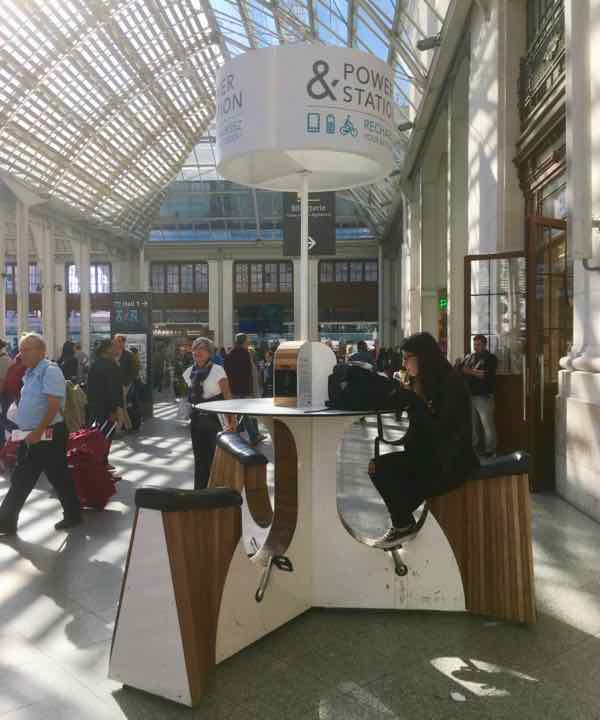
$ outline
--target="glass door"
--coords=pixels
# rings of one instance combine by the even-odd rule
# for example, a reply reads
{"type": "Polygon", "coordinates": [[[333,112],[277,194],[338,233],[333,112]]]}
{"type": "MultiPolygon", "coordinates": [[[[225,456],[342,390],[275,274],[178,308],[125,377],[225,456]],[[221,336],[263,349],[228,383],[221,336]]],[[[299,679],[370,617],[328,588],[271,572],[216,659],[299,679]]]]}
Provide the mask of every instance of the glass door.
{"type": "Polygon", "coordinates": [[[528,301],[529,324],[528,341],[528,394],[529,438],[532,466],[530,472],[530,483],[533,491],[550,491],[555,489],[555,399],[558,389],[559,358],[567,354],[572,338],[573,321],[572,300],[573,271],[567,252],[567,233],[566,222],[543,217],[530,217],[528,224],[528,248],[529,286],[531,290],[528,301]]]}
{"type": "Polygon", "coordinates": [[[495,415],[498,445],[498,453],[506,453],[528,447],[525,371],[526,359],[527,276],[525,254],[516,252],[499,254],[471,256],[465,257],[465,287],[470,295],[466,300],[465,337],[465,352],[471,352],[473,335],[482,334],[488,339],[488,349],[498,358],[498,370],[495,397],[495,415]]]}

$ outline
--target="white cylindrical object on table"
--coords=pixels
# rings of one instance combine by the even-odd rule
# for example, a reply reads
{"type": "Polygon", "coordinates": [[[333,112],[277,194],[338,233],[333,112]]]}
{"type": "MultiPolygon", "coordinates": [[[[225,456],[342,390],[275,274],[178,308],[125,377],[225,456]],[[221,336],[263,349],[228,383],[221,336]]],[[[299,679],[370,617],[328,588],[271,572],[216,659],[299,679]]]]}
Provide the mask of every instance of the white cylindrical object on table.
{"type": "Polygon", "coordinates": [[[309,178],[308,173],[303,173],[302,178],[301,201],[301,222],[300,245],[300,340],[308,340],[309,312],[309,288],[308,265],[308,235],[309,213],[309,178]]]}

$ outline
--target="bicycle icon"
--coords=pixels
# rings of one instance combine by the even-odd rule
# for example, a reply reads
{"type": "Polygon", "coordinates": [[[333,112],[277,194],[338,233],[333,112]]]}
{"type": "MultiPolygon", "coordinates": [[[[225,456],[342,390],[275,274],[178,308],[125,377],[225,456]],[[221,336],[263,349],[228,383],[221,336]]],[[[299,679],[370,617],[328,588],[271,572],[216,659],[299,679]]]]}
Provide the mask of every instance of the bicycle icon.
{"type": "Polygon", "coordinates": [[[353,124],[351,120],[350,115],[348,115],[345,121],[339,130],[340,134],[343,136],[349,135],[353,137],[357,137],[358,133],[357,128],[353,124]]]}

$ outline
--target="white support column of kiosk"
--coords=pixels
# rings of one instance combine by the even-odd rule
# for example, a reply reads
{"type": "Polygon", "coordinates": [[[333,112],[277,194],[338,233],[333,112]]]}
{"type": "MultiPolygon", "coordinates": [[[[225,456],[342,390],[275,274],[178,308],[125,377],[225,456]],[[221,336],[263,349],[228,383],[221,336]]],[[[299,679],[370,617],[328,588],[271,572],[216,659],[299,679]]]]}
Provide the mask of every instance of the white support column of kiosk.
{"type": "Polygon", "coordinates": [[[17,316],[17,335],[20,336],[29,329],[29,253],[30,248],[29,233],[29,209],[27,205],[16,197],[16,257],[17,261],[16,274],[17,316]]]}
{"type": "Polygon", "coordinates": [[[302,175],[302,181],[300,197],[301,211],[300,256],[300,340],[309,340],[309,274],[308,251],[308,233],[309,211],[309,174],[305,171],[302,175]]]}

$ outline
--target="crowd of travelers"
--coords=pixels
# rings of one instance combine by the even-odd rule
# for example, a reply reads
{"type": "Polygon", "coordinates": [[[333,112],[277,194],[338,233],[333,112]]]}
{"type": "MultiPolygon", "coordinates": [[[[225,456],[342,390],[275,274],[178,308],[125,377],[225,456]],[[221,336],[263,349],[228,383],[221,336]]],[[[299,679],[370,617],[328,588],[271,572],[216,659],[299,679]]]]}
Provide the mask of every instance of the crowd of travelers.
{"type": "MultiPolygon", "coordinates": [[[[136,348],[128,349],[126,336],[120,335],[100,341],[94,349],[91,361],[78,344],[66,341],[56,363],[46,358],[46,344],[43,337],[36,333],[27,333],[21,338],[16,355],[10,358],[6,341],[0,339],[0,393],[2,412],[0,419],[0,452],[7,450],[9,445],[17,447],[11,472],[9,489],[0,506],[0,535],[10,535],[16,532],[20,512],[43,471],[55,490],[63,509],[63,519],[54,526],[60,531],[81,524],[80,500],[76,493],[74,481],[67,464],[67,446],[81,428],[109,428],[108,436],[116,427],[129,431],[138,427],[142,415],[139,406],[140,362],[136,348]]],[[[106,465],[108,478],[108,450],[111,444],[107,441],[101,462],[106,465]]]]}
{"type": "MultiPolygon", "coordinates": [[[[361,339],[354,348],[341,343],[334,349],[339,363],[362,367],[398,381],[402,409],[408,414],[409,426],[402,450],[371,458],[367,473],[389,510],[391,526],[381,540],[382,546],[392,546],[415,526],[414,510],[428,497],[448,491],[462,483],[479,463],[479,456],[493,457],[497,445],[493,420],[496,359],[488,350],[485,336],[474,336],[474,351],[451,366],[436,340],[427,333],[417,333],[395,348],[380,348],[361,339]]],[[[67,341],[56,364],[47,359],[44,339],[34,332],[22,336],[16,357],[10,358],[6,342],[0,339],[0,445],[9,429],[20,441],[9,489],[0,506],[0,534],[15,534],[21,509],[44,471],[63,507],[63,519],[54,526],[60,531],[81,523],[80,505],[67,464],[67,445],[69,438],[69,400],[73,385],[86,392],[85,427],[120,427],[126,431],[140,426],[140,360],[136,349],[127,347],[127,337],[120,334],[97,343],[90,361],[79,345],[67,341]]],[[[249,414],[220,416],[206,411],[202,405],[218,400],[240,400],[273,396],[273,367],[276,345],[251,348],[247,334],[237,333],[233,347],[217,349],[211,340],[202,336],[176,351],[171,374],[163,347],[156,347],[152,359],[154,388],[160,391],[171,382],[175,394],[187,408],[194,460],[194,488],[206,488],[220,430],[246,432],[250,446],[257,446],[267,438],[260,432],[256,418],[249,414]]]]}

